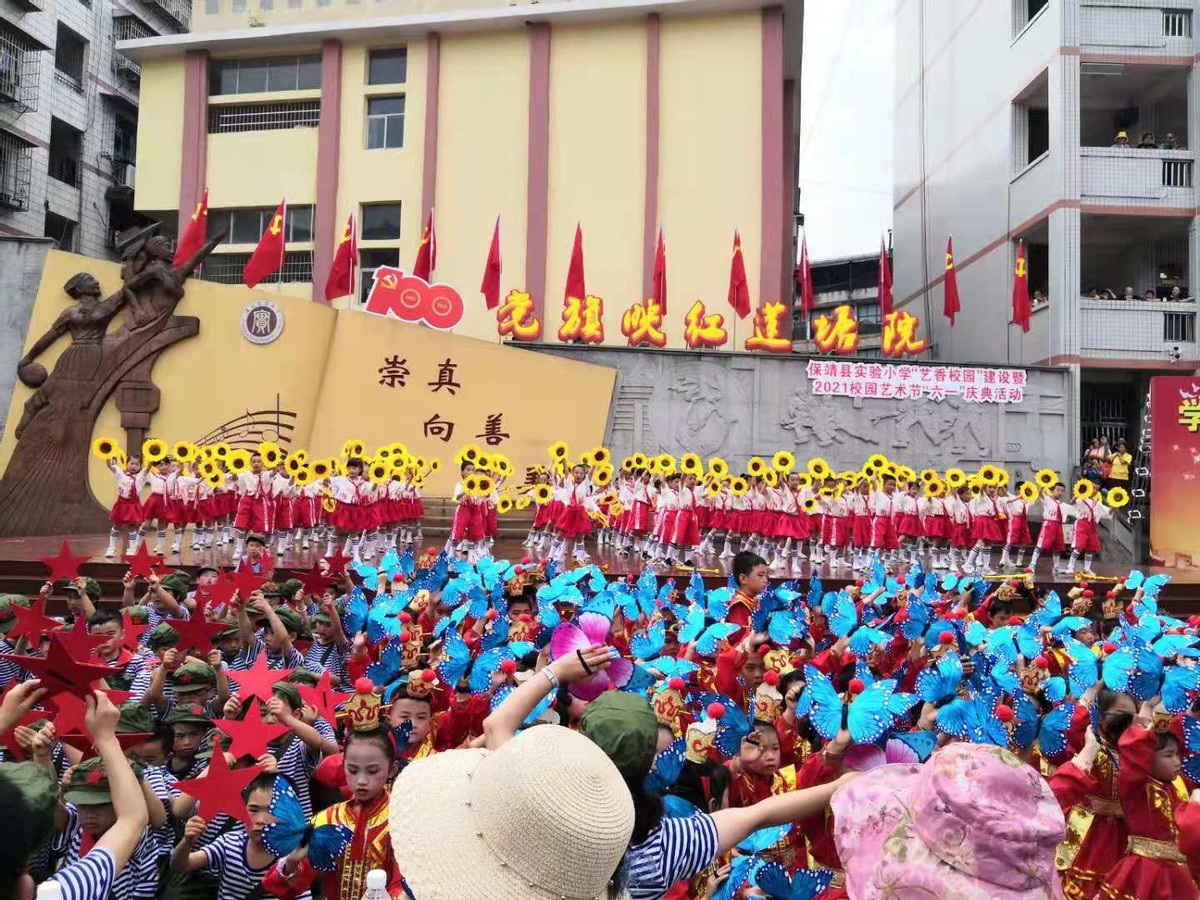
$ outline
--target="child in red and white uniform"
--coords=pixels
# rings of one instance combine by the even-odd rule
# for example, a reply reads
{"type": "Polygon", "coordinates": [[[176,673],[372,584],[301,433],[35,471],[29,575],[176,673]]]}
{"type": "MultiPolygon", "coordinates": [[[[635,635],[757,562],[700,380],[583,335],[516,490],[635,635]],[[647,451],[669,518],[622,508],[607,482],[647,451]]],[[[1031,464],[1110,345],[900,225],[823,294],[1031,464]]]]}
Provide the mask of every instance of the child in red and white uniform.
{"type": "Polygon", "coordinates": [[[680,476],[676,473],[667,476],[659,487],[655,515],[655,521],[648,552],[654,561],[664,564],[667,560],[668,546],[673,535],[676,516],[678,511],[680,476]]]}
{"type": "Polygon", "coordinates": [[[921,525],[916,483],[906,483],[896,492],[896,513],[894,520],[902,557],[907,556],[909,564],[915,565],[919,564],[921,544],[923,533],[921,525]]]}
{"type": "Polygon", "coordinates": [[[734,494],[731,488],[727,486],[728,497],[725,506],[726,535],[725,544],[718,558],[732,558],[735,554],[733,542],[738,541],[745,533],[749,511],[749,504],[748,497],[744,494],[740,496],[734,494]]]}
{"type": "Polygon", "coordinates": [[[1005,493],[1000,499],[1002,507],[1007,515],[1006,539],[1000,562],[1000,567],[1009,567],[1022,568],[1024,559],[1025,549],[1033,544],[1028,522],[1028,503],[1019,496],[1005,493]]]}
{"type": "Polygon", "coordinates": [[[495,542],[498,532],[498,521],[497,508],[499,501],[499,492],[504,480],[504,475],[493,474],[493,489],[483,500],[484,532],[484,550],[489,553],[495,542]]]}
{"type": "Polygon", "coordinates": [[[1005,539],[1005,526],[1003,509],[996,497],[996,485],[988,484],[983,487],[979,495],[970,500],[972,548],[966,559],[965,567],[968,572],[972,572],[977,563],[982,565],[984,574],[995,574],[991,566],[991,553],[994,548],[1003,544],[1005,539]]]}
{"type": "Polygon", "coordinates": [[[236,479],[233,474],[229,472],[223,459],[216,457],[213,461],[222,475],[222,485],[216,489],[214,494],[218,516],[216,546],[222,546],[232,540],[233,520],[236,514],[238,500],[236,479]]]}
{"type": "MultiPolygon", "coordinates": [[[[545,500],[533,495],[532,501],[535,507],[534,515],[529,532],[523,546],[536,550],[543,541],[548,527],[552,524],[551,511],[553,500],[553,490],[551,490],[545,500]]],[[[535,487],[539,485],[550,486],[551,479],[549,473],[545,471],[539,471],[536,476],[535,487]]]]}
{"type": "Polygon", "coordinates": [[[953,495],[947,498],[946,507],[950,522],[950,552],[948,560],[949,568],[956,569],[960,566],[961,559],[972,546],[971,531],[971,513],[970,504],[972,499],[969,487],[964,484],[959,486],[953,495]]]}
{"type": "Polygon", "coordinates": [[[142,475],[144,485],[150,490],[142,504],[143,520],[140,530],[144,540],[152,529],[157,529],[157,543],[155,552],[158,556],[163,554],[166,537],[166,530],[169,523],[169,495],[170,461],[165,459],[153,464],[149,471],[143,470],[142,475]]]}
{"type": "Polygon", "coordinates": [[[591,533],[591,512],[598,510],[592,495],[592,483],[588,477],[588,469],[580,463],[572,467],[570,484],[560,488],[557,493],[564,509],[554,524],[556,538],[550,552],[550,558],[564,560],[568,543],[574,543],[573,557],[576,561],[585,562],[590,558],[584,548],[584,541],[591,533]]]}
{"type": "Polygon", "coordinates": [[[688,473],[682,476],[681,485],[677,493],[676,505],[677,509],[670,539],[668,543],[668,561],[674,564],[681,557],[686,563],[696,551],[700,543],[700,533],[697,506],[696,475],[688,473]]]}
{"type": "Polygon", "coordinates": [[[846,497],[837,495],[834,487],[836,483],[833,478],[826,478],[819,499],[823,510],[820,559],[814,556],[813,562],[818,565],[825,561],[832,567],[843,568],[851,565],[851,561],[840,554],[850,544],[852,525],[848,510],[846,497]]]}
{"type": "Polygon", "coordinates": [[[170,483],[172,494],[172,518],[174,529],[172,552],[177,554],[181,551],[183,535],[188,524],[193,526],[193,536],[192,549],[198,549],[199,530],[196,526],[199,521],[197,508],[201,478],[188,465],[176,463],[178,469],[174,474],[170,483]]]}
{"type": "Polygon", "coordinates": [[[863,476],[844,497],[850,533],[850,542],[853,547],[853,570],[860,571],[868,565],[872,518],[870,507],[870,480],[863,476]]]}
{"type": "Polygon", "coordinates": [[[281,557],[288,548],[294,526],[293,501],[297,489],[294,481],[283,466],[279,466],[274,471],[270,481],[271,496],[274,506],[274,529],[277,555],[281,557]]]}
{"type": "Polygon", "coordinates": [[[293,523],[296,529],[295,539],[303,550],[310,548],[310,538],[316,541],[320,539],[316,532],[322,518],[323,507],[322,502],[322,484],[316,480],[298,488],[293,509],[293,523]]]}
{"type": "Polygon", "coordinates": [[[111,524],[109,544],[105,554],[106,558],[115,558],[120,529],[127,529],[127,551],[130,555],[136,552],[141,532],[140,528],[144,519],[143,510],[139,495],[141,484],[141,456],[131,455],[123,469],[114,459],[108,460],[108,465],[116,478],[117,490],[117,497],[110,511],[109,520],[111,524]]]}
{"type": "Polygon", "coordinates": [[[273,528],[273,504],[271,492],[271,473],[264,471],[262,456],[255,450],[251,453],[250,470],[235,477],[238,501],[234,522],[237,538],[234,554],[235,559],[241,559],[247,536],[251,533],[259,534],[268,541],[273,528]]]}
{"type": "Polygon", "coordinates": [[[1036,570],[1040,556],[1045,552],[1053,555],[1053,572],[1057,574],[1065,571],[1062,555],[1065,551],[1064,528],[1067,518],[1071,513],[1071,506],[1064,502],[1065,484],[1057,483],[1041,497],[1042,522],[1030,563],[1030,568],[1036,570]]]}
{"type": "Polygon", "coordinates": [[[560,469],[551,471],[549,475],[549,482],[552,488],[552,495],[549,505],[547,522],[542,532],[541,540],[536,549],[548,553],[558,537],[555,526],[564,511],[565,506],[561,498],[571,480],[564,471],[560,469]]]}
{"type": "MultiPolygon", "coordinates": [[[[644,488],[641,480],[644,474],[639,471],[622,472],[621,484],[618,493],[618,501],[623,508],[618,524],[619,535],[617,545],[617,554],[623,556],[632,552],[635,541],[641,539],[633,527],[636,515],[635,504],[639,497],[644,496],[644,488]]],[[[648,515],[647,511],[643,511],[643,516],[648,515]]],[[[643,524],[642,533],[646,528],[643,524]]],[[[644,524],[648,520],[643,518],[644,524]]]]}
{"type": "Polygon", "coordinates": [[[900,547],[895,525],[895,518],[897,511],[896,478],[890,475],[884,475],[882,489],[871,495],[869,506],[872,514],[871,548],[873,553],[878,553],[882,561],[891,561],[900,547]]]}
{"type": "MultiPolygon", "coordinates": [[[[930,546],[931,566],[936,569],[946,568],[948,563],[947,557],[950,533],[950,524],[945,498],[941,496],[928,496],[922,498],[919,502],[923,533],[930,546]]],[[[936,489],[940,491],[944,489],[940,484],[936,489]]]]}
{"type": "Polygon", "coordinates": [[[423,530],[422,526],[425,509],[422,499],[422,486],[426,476],[432,469],[423,474],[414,468],[409,470],[409,477],[406,483],[405,496],[405,515],[401,535],[401,542],[404,547],[419,544],[423,537],[423,530]]]}
{"type": "Polygon", "coordinates": [[[752,476],[751,481],[751,487],[747,496],[749,512],[748,524],[745,530],[748,535],[747,539],[743,546],[743,550],[749,550],[765,556],[769,553],[764,536],[769,526],[768,497],[765,483],[761,476],[752,476]]]}
{"type": "Polygon", "coordinates": [[[1111,515],[1112,510],[1096,498],[1083,498],[1075,500],[1071,507],[1075,520],[1072,543],[1072,552],[1065,571],[1069,574],[1073,574],[1081,555],[1083,556],[1083,574],[1093,576],[1092,567],[1094,555],[1101,552],[1102,548],[1098,532],[1098,523],[1111,515]]]}
{"type": "Polygon", "coordinates": [[[331,520],[333,531],[329,538],[327,555],[332,554],[337,541],[343,541],[343,553],[352,556],[357,555],[365,533],[375,526],[371,504],[375,497],[374,487],[364,475],[364,464],[361,458],[351,457],[346,464],[346,475],[330,477],[330,485],[336,505],[331,520]]]}
{"type": "Polygon", "coordinates": [[[214,533],[220,518],[220,512],[215,490],[206,478],[201,478],[197,486],[196,519],[198,525],[194,539],[194,548],[198,540],[200,549],[212,549],[214,541],[214,533]]]}
{"type": "Polygon", "coordinates": [[[810,526],[807,514],[803,507],[799,473],[792,472],[787,474],[777,491],[779,499],[779,508],[775,526],[778,554],[771,568],[778,570],[786,569],[793,555],[793,543],[795,547],[795,560],[797,567],[804,556],[802,548],[810,532],[810,526]]]}
{"type": "Polygon", "coordinates": [[[470,462],[463,462],[460,468],[460,480],[456,483],[452,496],[456,506],[449,537],[445,548],[447,553],[465,554],[468,558],[472,556],[478,543],[482,542],[484,535],[483,509],[479,498],[467,492],[465,484],[466,480],[475,473],[475,465],[470,462]]]}

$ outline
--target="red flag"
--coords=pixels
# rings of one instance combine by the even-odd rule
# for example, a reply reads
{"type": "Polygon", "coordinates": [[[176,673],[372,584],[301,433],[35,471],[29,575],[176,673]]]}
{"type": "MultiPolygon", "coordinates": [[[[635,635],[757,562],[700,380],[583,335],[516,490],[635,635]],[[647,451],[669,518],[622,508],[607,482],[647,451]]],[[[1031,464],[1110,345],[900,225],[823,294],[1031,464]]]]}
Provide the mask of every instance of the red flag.
{"type": "Polygon", "coordinates": [[[802,241],[802,249],[799,267],[799,273],[801,304],[801,309],[806,316],[813,310],[815,303],[811,269],[807,252],[806,237],[802,241]]]}
{"type": "Polygon", "coordinates": [[[252,288],[283,267],[285,255],[285,238],[286,200],[283,200],[273,215],[256,248],[244,268],[243,281],[246,286],[252,288]]]}
{"type": "Polygon", "coordinates": [[[885,241],[881,237],[881,251],[879,263],[879,278],[878,299],[881,317],[893,312],[892,279],[885,241]]]}
{"type": "Polygon", "coordinates": [[[661,226],[658,237],[652,281],[651,297],[658,305],[661,313],[665,315],[667,310],[667,289],[665,241],[661,226]]]}
{"type": "Polygon", "coordinates": [[[192,215],[184,234],[179,240],[173,262],[173,266],[178,267],[184,264],[201,249],[207,239],[208,215],[208,190],[206,187],[201,199],[192,215]]]}
{"type": "Polygon", "coordinates": [[[501,284],[502,264],[500,250],[500,235],[499,231],[500,217],[497,216],[480,289],[483,294],[488,310],[495,310],[499,305],[501,284]]]}
{"type": "Polygon", "coordinates": [[[735,311],[738,317],[743,319],[750,313],[751,305],[741,241],[739,232],[735,230],[735,235],[731,265],[728,298],[729,303],[735,311]]]}
{"type": "Polygon", "coordinates": [[[955,322],[955,316],[961,310],[952,247],[952,237],[948,237],[945,260],[944,301],[943,313],[950,321],[952,328],[955,322]]]}
{"type": "Polygon", "coordinates": [[[325,289],[325,297],[327,301],[346,296],[354,296],[356,292],[357,253],[357,240],[354,214],[350,213],[346,226],[337,246],[325,289]]]}
{"type": "Polygon", "coordinates": [[[1024,242],[1020,240],[1018,246],[1015,275],[1012,298],[1012,323],[1019,325],[1026,334],[1030,330],[1031,310],[1024,242]]]}
{"type": "Polygon", "coordinates": [[[431,209],[423,232],[420,245],[412,274],[417,277],[427,282],[431,282],[431,276],[436,267],[437,248],[436,235],[434,228],[433,212],[431,209]]]}
{"type": "Polygon", "coordinates": [[[584,272],[583,241],[581,227],[578,223],[574,241],[566,281],[564,296],[564,306],[571,296],[581,300],[587,297],[584,272]]]}

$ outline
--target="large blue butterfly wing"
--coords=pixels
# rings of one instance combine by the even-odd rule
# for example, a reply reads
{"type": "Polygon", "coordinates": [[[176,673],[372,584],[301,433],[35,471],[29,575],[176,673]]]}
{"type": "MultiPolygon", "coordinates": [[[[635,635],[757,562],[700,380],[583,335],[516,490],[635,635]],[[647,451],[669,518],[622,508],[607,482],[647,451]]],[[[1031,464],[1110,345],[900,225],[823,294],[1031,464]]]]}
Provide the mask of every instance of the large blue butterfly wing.
{"type": "Polygon", "coordinates": [[[1079,697],[1097,682],[1099,675],[1099,660],[1092,650],[1077,640],[1069,638],[1064,641],[1065,648],[1072,662],[1068,668],[1068,676],[1071,692],[1074,696],[1079,697]]]}
{"type": "Polygon", "coordinates": [[[275,781],[269,810],[275,821],[263,829],[262,836],[263,844],[277,857],[286,856],[299,846],[304,837],[308,823],[299,798],[290,782],[285,777],[278,777],[275,781]]]}
{"type": "Polygon", "coordinates": [[[659,620],[643,631],[635,632],[630,641],[630,651],[635,659],[648,660],[654,658],[662,648],[665,640],[665,624],[659,620]]]}
{"type": "Polygon", "coordinates": [[[684,738],[679,738],[656,756],[651,770],[645,780],[645,787],[648,793],[661,793],[671,787],[678,779],[682,771],[686,755],[686,742],[684,738]]]}
{"type": "Polygon", "coordinates": [[[1186,751],[1194,753],[1200,750],[1200,720],[1194,718],[1189,716],[1182,717],[1184,740],[1184,746],[1186,751]]]}
{"type": "Polygon", "coordinates": [[[342,825],[326,824],[314,829],[308,847],[308,857],[315,870],[322,872],[331,872],[335,870],[339,859],[353,838],[353,831],[342,825]]]}
{"type": "Polygon", "coordinates": [[[738,849],[748,853],[760,853],[778,844],[782,839],[790,834],[793,828],[793,823],[786,823],[782,825],[765,827],[753,832],[737,844],[738,849]]]}
{"type": "Polygon", "coordinates": [[[1167,668],[1164,675],[1161,694],[1163,703],[1168,712],[1175,714],[1184,714],[1192,704],[1192,694],[1200,685],[1200,667],[1175,665],[1167,668]]]}
{"type": "Polygon", "coordinates": [[[888,706],[892,689],[889,682],[878,682],[862,692],[850,704],[847,720],[847,727],[854,742],[860,744],[875,743],[895,721],[888,706]]]}
{"type": "Polygon", "coordinates": [[[1038,742],[1042,755],[1049,759],[1053,759],[1062,755],[1067,748],[1067,733],[1076,707],[1074,703],[1065,703],[1054,708],[1043,717],[1038,733],[1038,742]]]}
{"type": "Polygon", "coordinates": [[[917,754],[921,762],[926,761],[936,747],[937,737],[934,732],[921,730],[922,731],[899,732],[893,737],[905,744],[917,754]]]}
{"type": "Polygon", "coordinates": [[[821,736],[827,740],[832,739],[842,727],[843,703],[831,681],[823,672],[811,665],[806,665],[806,692],[812,705],[808,712],[811,722],[821,736]]]}

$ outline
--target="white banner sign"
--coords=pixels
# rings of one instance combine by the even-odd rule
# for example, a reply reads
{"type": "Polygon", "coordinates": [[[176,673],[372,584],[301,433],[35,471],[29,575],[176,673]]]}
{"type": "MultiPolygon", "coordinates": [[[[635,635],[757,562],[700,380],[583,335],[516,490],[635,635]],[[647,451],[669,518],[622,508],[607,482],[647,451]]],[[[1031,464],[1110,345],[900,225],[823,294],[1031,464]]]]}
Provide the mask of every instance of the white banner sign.
{"type": "Polygon", "coordinates": [[[949,396],[957,396],[966,402],[1011,404],[1023,402],[1028,373],[1021,369],[945,366],[920,366],[905,364],[837,361],[812,359],[808,362],[807,371],[811,394],[903,400],[928,398],[939,402],[949,396]]]}

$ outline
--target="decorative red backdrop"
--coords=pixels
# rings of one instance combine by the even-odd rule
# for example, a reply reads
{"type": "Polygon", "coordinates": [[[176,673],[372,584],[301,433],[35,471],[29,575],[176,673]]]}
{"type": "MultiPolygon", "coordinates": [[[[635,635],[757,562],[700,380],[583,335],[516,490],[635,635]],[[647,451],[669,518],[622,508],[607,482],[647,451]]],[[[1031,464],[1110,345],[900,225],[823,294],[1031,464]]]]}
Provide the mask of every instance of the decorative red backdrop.
{"type": "Polygon", "coordinates": [[[1189,376],[1159,376],[1151,379],[1151,504],[1150,527],[1151,555],[1153,564],[1185,568],[1200,566],[1200,530],[1197,526],[1197,512],[1200,508],[1200,378],[1189,376]]]}

